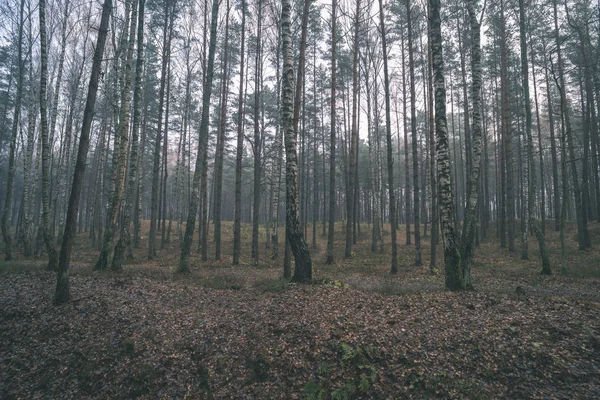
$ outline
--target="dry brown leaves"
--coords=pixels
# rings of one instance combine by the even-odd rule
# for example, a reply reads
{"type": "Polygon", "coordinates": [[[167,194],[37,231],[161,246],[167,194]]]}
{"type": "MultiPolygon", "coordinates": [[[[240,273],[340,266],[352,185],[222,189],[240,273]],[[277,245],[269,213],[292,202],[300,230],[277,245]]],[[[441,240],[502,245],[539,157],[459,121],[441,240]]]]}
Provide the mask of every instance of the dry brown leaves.
{"type": "Polygon", "coordinates": [[[185,281],[103,273],[77,274],[72,278],[73,302],[57,308],[51,305],[54,276],[48,272],[0,274],[0,398],[301,398],[306,397],[351,398],[600,398],[600,303],[568,296],[540,297],[511,294],[458,293],[416,293],[400,296],[384,296],[333,284],[294,286],[275,294],[254,289],[214,290],[185,281]]]}

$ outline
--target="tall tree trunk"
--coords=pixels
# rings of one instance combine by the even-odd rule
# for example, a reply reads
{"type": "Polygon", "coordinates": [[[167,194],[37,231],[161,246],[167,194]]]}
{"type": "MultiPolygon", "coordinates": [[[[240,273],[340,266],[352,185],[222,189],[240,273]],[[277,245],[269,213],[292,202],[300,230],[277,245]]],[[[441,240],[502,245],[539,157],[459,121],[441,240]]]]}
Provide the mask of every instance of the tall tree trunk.
{"type": "MultiPolygon", "coordinates": [[[[57,75],[53,98],[51,105],[50,116],[50,128],[49,133],[50,137],[49,142],[53,144],[56,133],[56,124],[59,98],[63,72],[67,41],[67,34],[68,20],[70,11],[70,0],[67,0],[64,5],[64,11],[61,29],[61,48],[59,58],[57,75]]],[[[54,201],[53,211],[55,216],[59,207],[59,195],[62,195],[63,203],[66,197],[67,188],[68,184],[65,181],[64,188],[61,194],[61,176],[63,172],[64,168],[58,168],[56,183],[56,195],[54,201]]],[[[61,211],[60,216],[58,241],[60,242],[62,238],[62,232],[64,220],[64,208],[60,206],[61,211]]],[[[83,69],[83,61],[74,86],[77,93],[79,87],[79,83],[83,69]]],[[[72,124],[67,124],[67,129],[72,129],[72,124]]],[[[76,96],[72,95],[72,103],[74,103],[76,96]]]]}
{"type": "MultiPolygon", "coordinates": [[[[528,223],[538,241],[542,265],[542,274],[547,275],[551,275],[551,269],[545,237],[543,232],[538,225],[535,215],[535,198],[536,194],[535,183],[535,161],[533,157],[532,118],[531,104],[529,94],[529,78],[527,48],[526,37],[526,20],[524,0],[519,0],[519,19],[521,55],[521,66],[523,93],[525,104],[527,147],[528,180],[527,211],[528,223]]],[[[524,232],[526,244],[527,228],[524,232]]]]}
{"type": "Polygon", "coordinates": [[[198,209],[198,204],[200,192],[200,183],[201,175],[206,175],[206,168],[207,158],[205,154],[202,154],[206,149],[208,142],[209,112],[214,70],[214,64],[217,30],[217,23],[219,4],[219,0],[213,0],[211,14],[211,21],[209,45],[208,58],[206,73],[206,79],[203,86],[202,105],[202,112],[199,133],[199,141],[200,145],[198,151],[193,181],[192,198],[190,204],[184,239],[182,246],[178,270],[180,272],[189,272],[189,256],[192,243],[198,209]]]}
{"type": "Polygon", "coordinates": [[[119,137],[118,146],[114,148],[113,157],[118,157],[116,169],[112,171],[112,177],[113,183],[110,185],[114,187],[108,211],[108,216],[107,225],[105,230],[101,252],[99,257],[94,267],[97,270],[104,270],[108,265],[117,223],[117,216],[121,202],[127,164],[127,155],[129,139],[129,128],[131,97],[132,63],[136,29],[137,17],[137,4],[133,4],[133,9],[131,15],[131,24],[129,23],[130,19],[131,1],[126,2],[126,11],[125,24],[123,30],[124,43],[128,43],[127,49],[121,49],[125,55],[124,60],[124,84],[122,88],[121,99],[120,103],[121,107],[118,125],[116,135],[119,137]]]}
{"type": "Polygon", "coordinates": [[[336,48],[337,44],[336,29],[337,0],[332,0],[332,13],[331,47],[331,110],[330,114],[331,118],[330,149],[330,159],[329,206],[329,216],[327,250],[326,264],[330,265],[334,263],[334,248],[335,226],[335,207],[336,203],[335,196],[335,183],[336,179],[335,172],[336,168],[335,163],[336,127],[337,123],[336,118],[336,76],[337,72],[336,59],[336,48]]]}
{"type": "Polygon", "coordinates": [[[367,131],[369,163],[369,167],[371,179],[371,218],[372,222],[371,249],[373,253],[377,251],[377,244],[380,236],[379,225],[379,208],[377,205],[377,198],[379,194],[378,174],[376,171],[375,155],[374,132],[372,125],[372,100],[371,85],[369,81],[370,71],[367,59],[363,60],[364,66],[364,80],[366,89],[367,105],[367,131]]]}
{"type": "Polygon", "coordinates": [[[243,123],[244,109],[243,105],[244,95],[244,68],[245,46],[245,31],[246,9],[246,1],[242,0],[242,14],[241,37],[240,64],[240,77],[238,103],[237,138],[236,155],[235,180],[235,202],[234,216],[233,265],[238,265],[241,251],[241,191],[242,169],[243,147],[243,123]]]}
{"type": "MultiPolygon", "coordinates": [[[[580,209],[578,221],[578,230],[581,230],[581,234],[584,248],[591,248],[591,242],[588,227],[588,215],[591,210],[589,194],[589,181],[590,175],[589,171],[590,149],[590,131],[592,123],[590,120],[590,108],[593,108],[593,92],[591,80],[591,68],[592,62],[589,58],[587,44],[589,39],[585,29],[580,26],[575,24],[571,19],[567,3],[565,3],[565,8],[568,24],[576,31],[579,38],[579,46],[583,63],[582,70],[579,75],[585,83],[585,91],[582,83],[580,83],[583,120],[582,122],[583,132],[582,138],[583,142],[582,178],[581,185],[579,189],[579,206],[575,205],[580,209]]],[[[575,168],[575,160],[573,148],[573,139],[569,140],[569,151],[571,158],[572,168],[575,168]]],[[[577,200],[578,182],[576,182],[575,191],[577,200]]],[[[574,176],[576,176],[576,170],[574,170],[574,176]]],[[[594,131],[594,135],[598,134],[594,131]]]]}
{"type": "MultiPolygon", "coordinates": [[[[550,89],[550,81],[548,72],[548,68],[544,68],[545,73],[546,91],[550,137],[552,169],[554,208],[554,216],[555,222],[554,227],[556,232],[560,230],[561,208],[560,189],[558,173],[558,167],[554,120],[554,115],[552,101],[552,97],[550,89]]],[[[547,54],[547,50],[545,40],[543,40],[544,58],[544,65],[548,65],[547,54]]]]}
{"type": "Polygon", "coordinates": [[[443,63],[440,6],[440,0],[429,0],[430,8],[431,40],[435,95],[436,152],[437,171],[440,207],[440,220],[444,247],[445,281],[446,288],[453,290],[464,289],[463,275],[461,269],[458,236],[455,224],[454,195],[452,185],[449,144],[446,116],[446,100],[443,63]]]}
{"type": "Polygon", "coordinates": [[[286,235],[295,259],[295,270],[291,281],[298,282],[306,282],[312,280],[312,260],[304,238],[299,217],[298,188],[298,171],[296,146],[297,142],[297,129],[299,117],[300,99],[304,74],[304,59],[306,44],[306,35],[310,0],[305,0],[302,19],[302,27],[298,73],[296,85],[296,96],[294,100],[294,66],[292,52],[290,27],[291,23],[291,5],[289,0],[282,0],[281,35],[283,59],[282,90],[282,104],[281,117],[285,140],[286,154],[286,235]]]}
{"type": "MultiPolygon", "coordinates": [[[[558,76],[561,101],[561,111],[564,117],[564,122],[568,154],[570,159],[569,161],[571,173],[571,178],[574,190],[575,198],[575,207],[578,230],[578,239],[579,249],[583,251],[586,247],[585,236],[585,222],[584,213],[582,205],[582,198],[581,187],[579,183],[578,173],[576,164],[573,140],[573,132],[571,123],[569,107],[566,91],[564,73],[564,66],[562,57],[561,46],[558,27],[557,6],[557,0],[553,0],[554,14],[554,21],[556,33],[556,49],[558,61],[558,76]]],[[[563,176],[563,181],[568,182],[567,176],[563,176]]],[[[563,201],[567,200],[564,197],[563,201]]]]}
{"type": "Polygon", "coordinates": [[[259,257],[259,221],[260,201],[261,179],[261,166],[262,140],[259,127],[261,94],[262,90],[261,83],[262,70],[261,55],[262,14],[262,0],[258,0],[258,13],[257,17],[258,21],[256,41],[255,78],[254,105],[254,140],[253,144],[254,156],[253,208],[252,217],[252,234],[251,255],[255,263],[258,263],[259,257]]]}
{"type": "MultiPolygon", "coordinates": [[[[391,119],[390,96],[387,51],[387,47],[384,12],[382,0],[379,0],[380,28],[382,42],[384,77],[385,107],[386,119],[387,164],[388,176],[389,205],[390,219],[392,256],[391,265],[391,273],[396,274],[398,270],[397,242],[396,233],[397,229],[396,218],[396,205],[394,189],[394,181],[393,166],[394,162],[393,155],[393,149],[391,131],[391,119]]],[[[420,252],[417,257],[420,258],[420,252]]],[[[420,265],[420,259],[419,263],[416,265],[420,265]]]]}
{"type": "Polygon", "coordinates": [[[23,18],[25,1],[21,0],[20,4],[19,13],[17,52],[17,85],[10,141],[8,173],[6,184],[6,192],[1,223],[1,227],[4,244],[5,260],[8,261],[12,260],[12,239],[9,225],[12,214],[13,193],[14,179],[16,167],[15,156],[20,116],[22,95],[23,79],[23,70],[24,70],[22,53],[23,27],[24,23],[23,18]]]}
{"type": "MultiPolygon", "coordinates": [[[[142,99],[142,79],[144,60],[144,26],[145,0],[139,0],[139,12],[137,30],[137,53],[133,102],[133,123],[131,149],[129,164],[129,176],[127,190],[120,229],[120,237],[115,247],[114,254],[111,265],[111,269],[117,271],[121,270],[125,251],[130,245],[130,224],[132,208],[134,205],[134,193],[138,183],[138,146],[142,99]]],[[[133,22],[135,15],[135,4],[132,16],[132,30],[129,51],[133,52],[132,43],[135,26],[133,22]]],[[[128,73],[125,86],[131,85],[131,74],[128,73]]],[[[128,56],[128,60],[126,68],[131,69],[131,63],[128,56]]]]}
{"type": "Polygon", "coordinates": [[[41,54],[40,101],[41,125],[42,157],[42,213],[41,226],[44,241],[49,260],[47,267],[48,270],[57,270],[58,264],[58,255],[54,245],[50,223],[50,184],[49,180],[51,148],[49,141],[48,130],[47,107],[47,77],[48,73],[47,56],[45,9],[45,0],[39,0],[39,7],[40,39],[41,54]]]}
{"type": "Polygon", "coordinates": [[[421,254],[420,227],[420,198],[419,171],[417,134],[416,99],[416,94],[415,90],[416,82],[414,70],[413,43],[412,15],[411,10],[410,1],[406,0],[406,4],[408,39],[408,52],[409,58],[410,80],[411,116],[412,153],[413,160],[413,186],[414,226],[415,248],[415,265],[419,267],[422,263],[421,254]]]}
{"type": "Polygon", "coordinates": [[[509,251],[514,252],[515,248],[514,240],[515,238],[515,203],[514,176],[513,172],[514,168],[512,149],[512,132],[510,116],[509,97],[508,57],[506,24],[505,9],[505,0],[501,0],[500,4],[501,14],[501,26],[500,30],[501,34],[500,42],[501,62],[501,71],[502,123],[504,159],[505,168],[504,173],[506,178],[505,180],[506,201],[505,205],[508,230],[508,245],[509,251]]]}
{"type": "MultiPolygon", "coordinates": [[[[274,169],[273,180],[277,182],[274,192],[273,200],[272,227],[271,235],[272,251],[272,259],[277,259],[279,256],[279,224],[280,198],[282,179],[283,149],[283,131],[281,127],[280,118],[281,77],[280,74],[280,34],[278,33],[278,39],[276,51],[277,101],[276,107],[278,111],[278,115],[275,130],[275,139],[274,146],[277,152],[274,169]]],[[[291,269],[288,277],[286,276],[287,279],[291,278],[291,269]]],[[[284,240],[284,247],[288,247],[287,246],[284,240]]],[[[280,31],[280,25],[277,30],[280,31]]]]}
{"type": "MultiPolygon", "coordinates": [[[[167,68],[167,77],[165,101],[166,102],[165,113],[165,118],[163,140],[163,157],[162,164],[163,168],[161,189],[162,187],[162,206],[161,245],[161,249],[164,249],[169,240],[171,222],[169,219],[169,233],[166,232],[167,204],[168,197],[167,196],[168,172],[168,139],[171,96],[170,97],[171,89],[171,58],[169,57],[167,68]]],[[[169,32],[170,38],[172,35],[174,21],[172,12],[170,23],[169,32]]]]}
{"type": "Polygon", "coordinates": [[[356,6],[354,26],[353,61],[353,74],[352,97],[352,121],[349,158],[348,177],[348,188],[346,196],[347,213],[345,253],[345,257],[348,258],[352,256],[352,230],[354,225],[355,187],[355,179],[356,157],[358,137],[357,111],[358,95],[358,62],[359,40],[360,0],[356,0],[356,6]]]}
{"type": "MultiPolygon", "coordinates": [[[[23,163],[23,190],[22,201],[23,217],[22,236],[24,255],[27,257],[32,255],[34,251],[32,242],[34,235],[32,202],[34,190],[32,186],[32,170],[33,156],[35,144],[35,127],[36,117],[34,93],[33,85],[30,85],[28,93],[28,113],[27,136],[25,152],[23,163]]],[[[33,73],[32,48],[33,46],[32,29],[29,25],[29,48],[27,56],[29,60],[29,69],[28,73],[30,82],[34,81],[33,73]]]]}
{"type": "Polygon", "coordinates": [[[101,70],[102,58],[108,30],[109,17],[112,7],[112,0],[105,0],[102,10],[102,14],[93,61],[80,138],[79,145],[67,211],[65,226],[58,267],[57,278],[57,284],[53,304],[58,305],[69,301],[70,297],[68,274],[71,253],[76,231],[78,208],[89,145],[89,135],[93,118],[96,97],[101,70]]]}
{"type": "Polygon", "coordinates": [[[313,105],[314,109],[313,130],[313,199],[312,241],[312,249],[317,249],[317,224],[319,211],[318,170],[319,159],[318,158],[318,143],[317,138],[318,124],[317,109],[318,111],[317,100],[317,64],[316,60],[317,48],[317,39],[316,36],[313,45],[313,105]]]}
{"type": "Polygon", "coordinates": [[[227,112],[227,106],[229,87],[228,55],[229,35],[229,19],[230,9],[229,0],[227,0],[225,26],[225,39],[223,54],[223,59],[220,107],[216,154],[214,169],[215,191],[214,233],[215,247],[215,260],[221,260],[221,235],[222,195],[222,184],[224,153],[225,135],[227,112]]]}
{"type": "Polygon", "coordinates": [[[159,99],[158,118],[156,135],[154,146],[152,182],[151,201],[151,211],[148,254],[148,259],[154,259],[156,256],[156,245],[157,225],[159,206],[159,201],[158,197],[160,192],[159,184],[160,170],[160,156],[162,140],[162,129],[165,91],[167,78],[167,70],[170,54],[170,45],[169,22],[171,7],[169,2],[164,2],[163,39],[161,69],[161,76],[159,92],[159,99]]]}
{"type": "Polygon", "coordinates": [[[545,181],[542,138],[541,131],[541,124],[539,108],[536,76],[535,67],[535,55],[533,51],[533,45],[530,38],[531,48],[531,63],[533,83],[535,108],[536,112],[536,120],[538,141],[539,153],[540,177],[540,198],[541,202],[540,206],[541,216],[541,229],[543,234],[545,235],[546,216],[546,203],[545,190],[546,186],[545,181]]]}
{"type": "Polygon", "coordinates": [[[472,149],[466,153],[471,153],[469,164],[467,184],[465,217],[460,247],[461,257],[461,289],[472,289],[471,274],[471,267],[474,248],[474,243],[476,228],[476,215],[478,199],[481,163],[482,122],[481,107],[482,68],[481,63],[480,32],[480,26],[475,9],[474,0],[468,0],[467,5],[470,18],[471,30],[471,48],[472,96],[473,105],[472,110],[472,149]]]}
{"type": "Polygon", "coordinates": [[[401,41],[402,65],[402,76],[403,118],[404,150],[405,187],[405,208],[406,230],[406,245],[411,245],[411,189],[410,176],[409,159],[408,136],[409,126],[408,128],[407,105],[408,100],[407,97],[407,87],[405,53],[405,43],[402,29],[401,41]]]}
{"type": "Polygon", "coordinates": [[[431,39],[431,20],[429,17],[431,10],[430,4],[427,10],[428,14],[428,29],[429,33],[428,46],[428,77],[429,125],[429,143],[430,173],[431,197],[431,235],[430,258],[430,273],[436,273],[436,246],[438,242],[439,227],[438,222],[438,201],[436,175],[435,148],[435,132],[434,109],[433,72],[432,68],[431,39]]]}

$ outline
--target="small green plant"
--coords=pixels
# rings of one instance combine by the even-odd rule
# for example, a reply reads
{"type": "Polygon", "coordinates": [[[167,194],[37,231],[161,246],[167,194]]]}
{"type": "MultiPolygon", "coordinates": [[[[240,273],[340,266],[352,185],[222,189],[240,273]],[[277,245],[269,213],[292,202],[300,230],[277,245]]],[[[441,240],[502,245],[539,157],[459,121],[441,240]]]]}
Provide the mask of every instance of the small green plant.
{"type": "Polygon", "coordinates": [[[343,385],[335,390],[331,394],[331,400],[347,400],[351,398],[355,394],[357,389],[354,380],[346,380],[343,385]]]}
{"type": "Polygon", "coordinates": [[[318,383],[313,380],[311,380],[304,386],[303,390],[306,400],[321,400],[325,398],[325,392],[323,387],[321,383],[318,383]]]}
{"type": "Polygon", "coordinates": [[[377,382],[379,373],[374,363],[380,356],[380,352],[377,348],[370,346],[354,346],[345,342],[341,342],[339,346],[339,350],[341,354],[342,367],[347,371],[355,375],[355,379],[347,380],[343,385],[331,394],[333,399],[336,392],[340,399],[345,399],[350,397],[357,391],[366,392],[377,382]]]}
{"type": "Polygon", "coordinates": [[[269,376],[269,372],[270,366],[266,358],[261,354],[256,355],[258,356],[252,357],[247,359],[246,364],[249,370],[250,374],[249,380],[252,382],[264,382],[268,380],[269,376]]]}

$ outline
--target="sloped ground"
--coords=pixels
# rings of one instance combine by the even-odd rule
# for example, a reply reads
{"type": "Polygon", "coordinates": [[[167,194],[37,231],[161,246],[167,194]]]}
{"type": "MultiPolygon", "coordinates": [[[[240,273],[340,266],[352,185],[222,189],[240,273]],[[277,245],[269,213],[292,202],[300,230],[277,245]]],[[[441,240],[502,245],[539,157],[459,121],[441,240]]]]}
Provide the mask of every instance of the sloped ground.
{"type": "Polygon", "coordinates": [[[445,292],[387,296],[346,287],[338,282],[298,287],[265,281],[262,287],[220,290],[202,286],[195,273],[185,278],[163,278],[76,272],[72,280],[73,302],[61,307],[50,306],[54,275],[40,271],[3,274],[0,283],[0,398],[302,398],[599,398],[600,390],[600,304],[595,300],[476,292],[455,294],[445,292]]]}

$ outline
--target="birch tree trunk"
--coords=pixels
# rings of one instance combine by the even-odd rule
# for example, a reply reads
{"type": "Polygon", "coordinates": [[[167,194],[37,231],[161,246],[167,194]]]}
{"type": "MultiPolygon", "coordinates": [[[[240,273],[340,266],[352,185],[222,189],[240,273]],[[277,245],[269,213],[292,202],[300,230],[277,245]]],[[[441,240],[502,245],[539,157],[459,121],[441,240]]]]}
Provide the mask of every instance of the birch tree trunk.
{"type": "Polygon", "coordinates": [[[446,98],[444,76],[444,67],[442,49],[441,22],[440,13],[440,0],[429,0],[430,8],[432,60],[434,76],[435,100],[436,148],[437,171],[440,206],[440,220],[444,247],[445,281],[446,288],[453,290],[459,290],[464,289],[463,275],[461,269],[458,236],[455,224],[454,196],[452,184],[448,133],[446,115],[446,98]]]}
{"type": "MultiPolygon", "coordinates": [[[[272,259],[277,259],[279,255],[279,214],[281,185],[282,181],[281,177],[282,173],[283,155],[283,130],[281,127],[280,119],[278,118],[276,123],[275,132],[275,139],[274,146],[277,152],[274,168],[274,174],[273,179],[276,183],[276,187],[273,196],[273,205],[271,239],[272,259]]],[[[277,96],[276,105],[279,115],[281,112],[280,108],[281,90],[280,67],[280,43],[281,39],[280,30],[280,26],[278,26],[278,39],[276,51],[276,58],[277,96]]],[[[288,247],[286,245],[284,239],[284,247],[288,247]]]]}
{"type": "Polygon", "coordinates": [[[292,281],[301,283],[312,280],[312,260],[303,233],[299,217],[298,184],[297,127],[299,117],[300,97],[302,90],[302,82],[304,74],[304,55],[306,44],[306,33],[310,0],[305,0],[302,21],[302,28],[298,74],[298,80],[296,84],[296,97],[294,101],[294,72],[291,39],[291,5],[289,0],[282,0],[281,33],[283,60],[282,89],[282,104],[281,117],[284,133],[286,153],[286,235],[295,259],[295,269],[292,281]]]}
{"type": "MultiPolygon", "coordinates": [[[[111,269],[117,271],[121,270],[125,251],[131,244],[130,227],[132,207],[134,206],[134,194],[138,181],[138,149],[142,99],[142,80],[144,61],[144,26],[145,0],[139,0],[139,11],[137,26],[137,50],[136,69],[133,100],[133,123],[131,149],[129,164],[129,176],[127,190],[120,229],[120,237],[115,247],[114,254],[111,265],[111,269]]],[[[135,25],[133,21],[135,17],[135,6],[132,14],[132,35],[130,41],[133,41],[133,33],[135,29],[135,25]]],[[[131,69],[129,54],[126,68],[131,69]]],[[[133,51],[131,42],[128,51],[133,51]]],[[[130,73],[127,80],[131,80],[130,73]]]]}
{"type": "Polygon", "coordinates": [[[471,43],[472,103],[472,149],[466,153],[471,153],[469,159],[468,180],[466,198],[465,220],[462,232],[461,245],[461,256],[462,286],[466,289],[472,289],[471,276],[471,266],[474,248],[474,243],[476,228],[476,216],[480,178],[482,133],[481,100],[482,73],[480,39],[480,24],[476,14],[474,0],[468,0],[467,5],[471,27],[471,43]]]}
{"type": "Polygon", "coordinates": [[[125,54],[124,61],[123,80],[124,84],[122,88],[121,99],[120,103],[121,107],[118,126],[116,134],[119,138],[118,143],[118,148],[114,149],[113,157],[118,157],[116,169],[112,171],[112,177],[114,189],[110,201],[107,224],[104,234],[102,247],[100,255],[94,267],[97,271],[106,269],[108,265],[117,223],[117,216],[121,202],[127,164],[127,155],[129,139],[130,113],[131,97],[132,65],[137,19],[137,3],[131,4],[132,0],[129,0],[126,4],[126,15],[123,36],[127,41],[127,48],[122,50],[125,54]]]}

